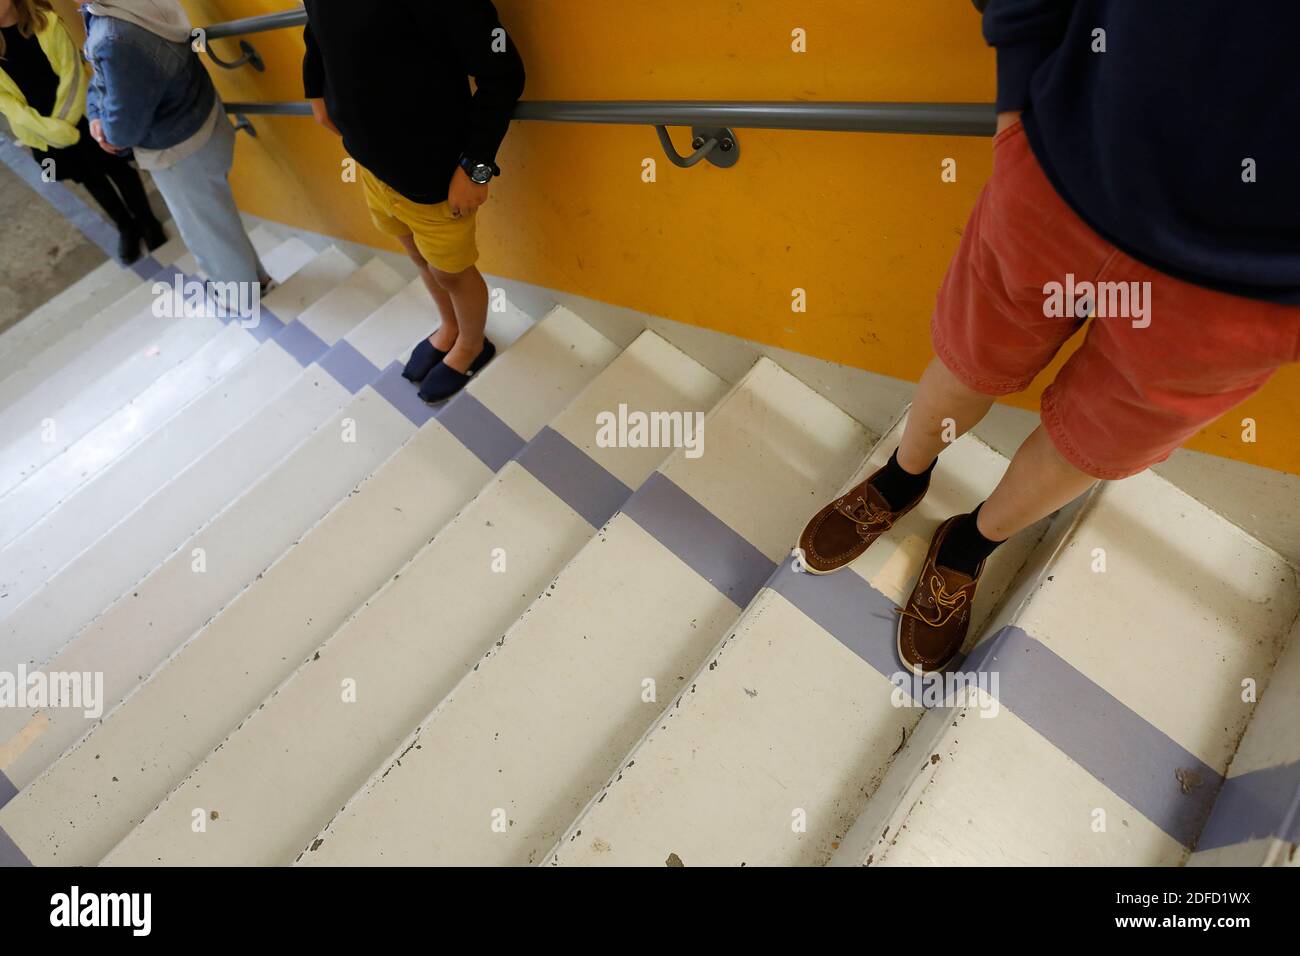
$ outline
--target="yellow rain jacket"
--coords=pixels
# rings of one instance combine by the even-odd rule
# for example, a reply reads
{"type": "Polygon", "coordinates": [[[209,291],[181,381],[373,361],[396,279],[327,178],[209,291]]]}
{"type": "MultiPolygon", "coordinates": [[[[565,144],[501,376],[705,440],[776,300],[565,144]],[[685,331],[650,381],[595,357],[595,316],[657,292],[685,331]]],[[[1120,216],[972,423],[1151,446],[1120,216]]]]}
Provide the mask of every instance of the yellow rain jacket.
{"type": "Polygon", "coordinates": [[[45,116],[30,107],[23,93],[3,68],[3,60],[0,60],[0,112],[8,121],[14,135],[23,146],[43,150],[68,147],[76,143],[80,136],[77,125],[85,114],[89,67],[83,60],[69,32],[57,15],[47,13],[45,21],[36,34],[40,46],[59,80],[53,116],[45,116]]]}

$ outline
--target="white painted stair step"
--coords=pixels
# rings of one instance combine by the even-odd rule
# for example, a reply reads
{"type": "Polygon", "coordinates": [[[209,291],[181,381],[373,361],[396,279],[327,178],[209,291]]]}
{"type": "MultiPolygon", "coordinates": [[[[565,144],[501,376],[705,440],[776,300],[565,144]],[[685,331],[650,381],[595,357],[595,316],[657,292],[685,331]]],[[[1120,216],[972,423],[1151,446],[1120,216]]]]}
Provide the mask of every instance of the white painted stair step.
{"type": "Polygon", "coordinates": [[[1300,844],[1300,734],[1295,731],[1300,725],[1300,618],[1296,619],[1282,654],[1260,698],[1242,742],[1234,756],[1223,788],[1217,795],[1211,816],[1187,865],[1196,866],[1300,866],[1296,845],[1300,844]]]}
{"type": "MultiPolygon", "coordinates": [[[[347,402],[351,395],[404,348],[401,341],[428,324],[428,310],[407,287],[304,369],[292,355],[293,369],[286,370],[285,385],[263,409],[215,444],[55,573],[4,620],[0,620],[0,645],[9,657],[20,651],[29,663],[40,663],[166,557],[290,452],[347,402]]],[[[373,279],[365,308],[384,301],[399,283],[391,272],[386,279],[373,279]]],[[[319,353],[319,341],[314,341],[311,352],[319,353]]]]}
{"type": "Polygon", "coordinates": [[[1298,574],[1280,556],[1150,471],[1103,488],[1082,509],[1024,600],[977,646],[964,666],[998,675],[997,716],[981,716],[986,694],[965,706],[937,708],[923,719],[910,752],[901,755],[889,772],[908,782],[893,806],[891,833],[851,833],[836,862],[895,865],[938,864],[1170,865],[1185,860],[1254,707],[1242,694],[1243,679],[1264,684],[1300,606],[1298,574]]]}
{"type": "Polygon", "coordinates": [[[65,716],[51,713],[53,723],[9,739],[9,762],[0,764],[14,785],[27,788],[0,812],[0,826],[35,862],[95,863],[329,635],[408,560],[489,479],[502,462],[481,459],[470,444],[492,459],[492,449],[479,443],[494,433],[529,439],[616,355],[617,348],[566,309],[556,309],[472,379],[465,393],[446,405],[437,419],[426,408],[424,422],[417,434],[219,613],[82,742],[33,783],[32,778],[61,748],[50,740],[79,732],[54,725],[65,716]],[[66,819],[85,820],[85,826],[66,827],[66,819]],[[102,787],[119,777],[109,796],[102,787]]]}
{"type": "MultiPolygon", "coordinates": [[[[945,451],[925,500],[851,565],[830,576],[801,573],[787,560],[658,723],[622,762],[613,778],[560,840],[549,862],[567,865],[662,865],[673,853],[686,865],[824,865],[923,711],[914,700],[894,695],[896,684],[906,677],[896,655],[896,608],[908,598],[934,529],[948,516],[967,512],[989,495],[1008,461],[974,437],[968,435],[945,451]]],[[[970,633],[976,635],[1039,539],[1045,524],[1008,543],[991,557],[974,606],[970,633]]],[[[885,463],[902,438],[902,420],[881,441],[843,490],[859,483],[885,463]]]]}
{"type": "MultiPolygon", "coordinates": [[[[74,388],[79,376],[94,367],[89,353],[120,357],[137,347],[137,342],[118,343],[116,335],[151,306],[153,298],[149,282],[136,278],[121,296],[114,297],[115,285],[94,296],[85,308],[95,314],[69,334],[59,338],[38,354],[34,354],[19,368],[0,383],[0,414],[31,417],[24,409],[49,405],[74,388]]],[[[175,271],[174,263],[186,253],[183,244],[177,239],[171,239],[154,254],[162,267],[158,276],[164,280],[175,271]]],[[[264,245],[269,239],[269,233],[262,232],[257,237],[264,245]]]]}
{"type": "MultiPolygon", "coordinates": [[[[288,385],[300,377],[304,366],[324,353],[387,299],[402,281],[390,267],[376,260],[346,277],[342,283],[310,305],[221,382],[172,416],[166,423],[94,477],[0,551],[0,620],[9,614],[140,505],[255,416],[265,412],[288,385]]],[[[290,317],[304,291],[292,280],[269,295],[268,308],[290,317]]],[[[61,631],[41,634],[44,640],[69,639],[76,627],[67,623],[61,631]]],[[[36,616],[28,618],[31,627],[49,631],[53,621],[28,608],[36,616]]],[[[303,279],[308,288],[317,289],[317,279],[303,279]]],[[[336,262],[339,274],[347,274],[348,265],[336,262]]],[[[8,659],[0,644],[0,664],[8,659]]]]}
{"type": "Polygon", "coordinates": [[[38,356],[59,341],[82,327],[107,304],[118,301],[143,281],[136,273],[111,260],[104,263],[0,335],[0,384],[26,366],[38,356]]]}
{"type": "Polygon", "coordinates": [[[704,413],[725,388],[715,376],[652,333],[645,333],[602,373],[419,554],[304,664],[186,783],[185,787],[126,842],[133,847],[155,829],[181,845],[167,859],[180,863],[288,863],[430,709],[481,656],[632,491],[669,452],[663,448],[629,449],[596,447],[597,414],[625,402],[634,408],[704,413]],[[199,796],[219,807],[228,826],[210,841],[177,840],[172,812],[199,796]],[[353,680],[366,705],[354,707],[340,701],[339,686],[353,680]],[[557,489],[587,513],[581,515],[557,495],[557,489]],[[319,763],[322,752],[330,755],[327,768],[319,763]],[[300,774],[306,766],[315,768],[308,779],[300,774]],[[553,491],[529,467],[556,487],[553,491]]]}
{"type": "MultiPolygon", "coordinates": [[[[101,368],[81,383],[81,387],[60,406],[43,411],[42,419],[31,423],[27,434],[0,451],[0,487],[7,481],[9,492],[118,410],[128,404],[169,371],[178,367],[227,329],[229,320],[206,315],[153,320],[158,330],[152,342],[114,366],[101,368]]],[[[311,247],[293,238],[263,257],[267,271],[281,282],[316,255],[311,247]]]]}
{"type": "Polygon", "coordinates": [[[136,284],[140,281],[139,275],[111,259],[103,262],[92,270],[39,305],[15,323],[0,332],[0,361],[4,360],[14,347],[51,324],[71,323],[82,317],[89,318],[83,311],[74,308],[90,301],[96,293],[111,285],[114,280],[125,275],[131,276],[136,284]]]}
{"type": "MultiPolygon", "coordinates": [[[[174,283],[177,274],[193,276],[196,270],[195,260],[177,240],[170,240],[160,252],[165,250],[163,266],[154,276],[142,281],[120,300],[110,304],[81,328],[41,355],[28,367],[0,385],[0,406],[8,406],[4,414],[27,426],[39,421],[83,388],[86,381],[92,380],[135,353],[147,348],[170,322],[154,316],[154,282],[174,283]],[[17,391],[13,400],[6,397],[14,387],[17,391]]],[[[269,230],[260,226],[250,236],[260,255],[268,255],[283,243],[269,230]]],[[[7,490],[8,482],[0,490],[7,490]]]]}
{"type": "Polygon", "coordinates": [[[697,666],[788,552],[808,504],[830,495],[866,455],[871,437],[861,425],[768,360],[762,358],[706,419],[702,455],[693,458],[682,448],[651,476],[392,756],[302,856],[303,864],[536,864],[697,666]]]}
{"type": "Polygon", "coordinates": [[[220,333],[179,364],[0,499],[0,548],[32,525],[112,461],[163,424],[218,381],[242,364],[273,332],[270,322],[289,323],[353,272],[358,264],[333,246],[319,254],[271,293],[264,307],[266,327],[247,327],[241,322],[229,322],[220,333]]]}
{"type": "MultiPolygon", "coordinates": [[[[393,363],[381,379],[358,388],[356,395],[233,503],[223,510],[87,626],[49,665],[52,670],[104,673],[104,702],[111,707],[135,687],[141,675],[150,672],[318,521],[324,514],[414,434],[417,425],[389,395],[410,399],[416,388],[400,378],[400,365],[393,363]]],[[[42,731],[41,748],[29,748],[24,755],[28,766],[43,753],[49,761],[87,729],[73,710],[40,719],[59,726],[58,732],[42,731]]],[[[511,312],[489,321],[489,333],[506,348],[529,322],[521,313],[511,312]]]]}
{"type": "MultiPolygon", "coordinates": [[[[115,319],[125,313],[126,320],[112,333],[89,349],[70,358],[66,364],[46,378],[33,384],[29,391],[3,412],[7,428],[0,436],[0,495],[6,494],[32,470],[28,460],[35,459],[37,463],[57,453],[64,446],[53,447],[58,435],[49,435],[50,425],[57,425],[54,415],[67,400],[74,400],[85,387],[124,363],[146,352],[168,333],[182,327],[180,323],[159,319],[152,314],[155,296],[146,283],[138,286],[107,310],[107,314],[115,319]],[[76,377],[68,372],[74,368],[76,377]]],[[[192,274],[195,267],[194,257],[187,252],[171,268],[179,274],[192,274]]]]}

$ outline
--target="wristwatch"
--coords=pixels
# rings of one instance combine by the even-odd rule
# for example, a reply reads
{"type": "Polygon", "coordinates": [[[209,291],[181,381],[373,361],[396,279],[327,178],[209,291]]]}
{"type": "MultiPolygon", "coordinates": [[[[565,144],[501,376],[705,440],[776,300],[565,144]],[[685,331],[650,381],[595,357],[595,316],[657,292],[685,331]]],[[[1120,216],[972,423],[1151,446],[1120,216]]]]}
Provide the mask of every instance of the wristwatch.
{"type": "Polygon", "coordinates": [[[487,184],[495,175],[499,175],[499,169],[493,164],[486,164],[473,160],[466,156],[462,155],[459,160],[459,164],[473,182],[477,184],[487,184]]]}

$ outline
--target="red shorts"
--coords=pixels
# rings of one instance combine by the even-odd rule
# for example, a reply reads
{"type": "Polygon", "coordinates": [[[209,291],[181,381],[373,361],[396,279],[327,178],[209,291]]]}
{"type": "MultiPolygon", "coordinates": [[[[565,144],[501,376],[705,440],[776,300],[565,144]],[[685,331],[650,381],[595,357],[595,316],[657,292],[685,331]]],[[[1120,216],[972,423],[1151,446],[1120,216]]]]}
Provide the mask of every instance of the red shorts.
{"type": "Polygon", "coordinates": [[[1047,180],[1019,122],[994,138],[994,172],[979,198],[941,288],[931,328],[935,353],[961,382],[980,393],[1002,395],[1025,390],[1071,336],[1093,315],[1083,342],[1042,396],[1042,423],[1060,453],[1077,468],[1100,479],[1122,479],[1163,460],[1200,429],[1258,390],[1280,365],[1300,359],[1300,308],[1238,297],[1181,281],[1134,260],[1098,235],[1071,210],[1047,180]]]}

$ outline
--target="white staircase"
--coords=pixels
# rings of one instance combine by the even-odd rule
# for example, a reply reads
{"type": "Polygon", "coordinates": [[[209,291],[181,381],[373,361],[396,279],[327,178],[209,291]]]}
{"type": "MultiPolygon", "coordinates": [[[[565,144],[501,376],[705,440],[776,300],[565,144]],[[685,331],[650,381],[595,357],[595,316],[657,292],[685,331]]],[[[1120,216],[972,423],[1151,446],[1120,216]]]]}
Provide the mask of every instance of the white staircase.
{"type": "MultiPolygon", "coordinates": [[[[847,570],[822,578],[798,572],[788,553],[808,514],[889,456],[903,420],[878,436],[767,358],[731,385],[650,330],[621,349],[571,310],[492,312],[488,331],[502,353],[451,403],[428,409],[398,373],[410,347],[436,323],[428,293],[387,265],[261,229],[254,236],[280,286],[266,300],[262,324],[154,317],[152,282],[103,266],[0,338],[0,674],[90,675],[103,681],[93,712],[29,701],[0,705],[0,864],[559,864],[669,865],[1287,862],[1300,800],[1300,756],[1294,745],[1300,585],[1295,568],[1222,518],[1150,473],[1104,488],[998,549],[980,586],[965,672],[983,683],[957,697],[902,679],[894,653],[894,605],[904,599],[935,524],[987,497],[1007,461],[972,435],[945,453],[926,501],[847,570]],[[608,441],[602,417],[657,412],[676,442],[608,441]]],[[[194,265],[175,240],[156,254],[163,280],[194,265]]]]}

